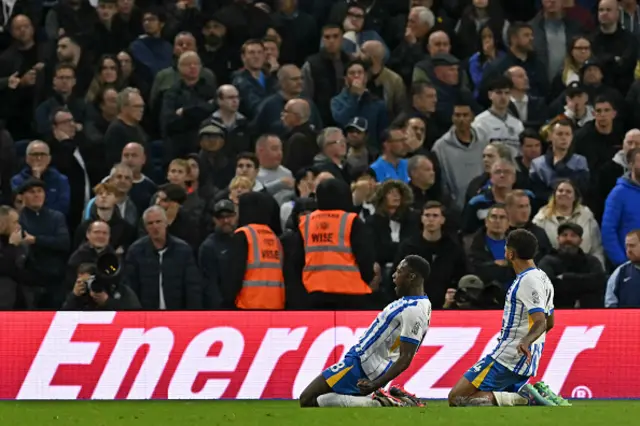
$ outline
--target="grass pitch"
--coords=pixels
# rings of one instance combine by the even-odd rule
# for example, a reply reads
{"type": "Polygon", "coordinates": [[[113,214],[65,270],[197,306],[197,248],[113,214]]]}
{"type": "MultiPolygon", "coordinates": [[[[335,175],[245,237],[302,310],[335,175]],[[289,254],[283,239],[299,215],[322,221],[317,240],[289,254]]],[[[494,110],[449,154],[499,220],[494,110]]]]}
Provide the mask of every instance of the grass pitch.
{"type": "Polygon", "coordinates": [[[435,426],[439,425],[518,426],[532,425],[575,426],[640,425],[640,401],[575,401],[573,407],[449,408],[445,402],[430,402],[426,408],[330,409],[300,409],[296,401],[122,401],[115,402],[70,401],[37,402],[33,401],[15,402],[0,402],[0,426],[76,426],[119,426],[123,425],[142,426],[213,426],[224,425],[247,426],[284,426],[289,425],[304,426],[355,425],[371,426],[382,425],[420,425],[435,426]]]}

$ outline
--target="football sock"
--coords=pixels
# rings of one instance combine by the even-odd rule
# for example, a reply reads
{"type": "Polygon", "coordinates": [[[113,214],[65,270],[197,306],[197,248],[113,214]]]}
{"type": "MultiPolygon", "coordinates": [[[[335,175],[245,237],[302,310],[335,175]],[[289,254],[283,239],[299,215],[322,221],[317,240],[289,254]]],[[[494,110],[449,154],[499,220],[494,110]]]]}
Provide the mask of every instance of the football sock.
{"type": "Polygon", "coordinates": [[[521,396],[516,393],[504,392],[493,392],[496,401],[498,406],[513,406],[528,405],[529,402],[528,399],[521,396]]]}
{"type": "Polygon", "coordinates": [[[318,406],[321,407],[381,407],[380,403],[374,400],[369,396],[361,396],[343,395],[335,393],[329,393],[320,396],[317,398],[318,406]]]}

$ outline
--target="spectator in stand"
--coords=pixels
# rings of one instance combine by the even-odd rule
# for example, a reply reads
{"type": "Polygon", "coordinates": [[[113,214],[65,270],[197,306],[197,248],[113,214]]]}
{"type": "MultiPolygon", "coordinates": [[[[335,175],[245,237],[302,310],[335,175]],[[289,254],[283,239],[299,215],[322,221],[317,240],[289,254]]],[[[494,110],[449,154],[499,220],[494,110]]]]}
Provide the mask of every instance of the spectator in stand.
{"type": "Polygon", "coordinates": [[[167,171],[166,179],[168,183],[175,184],[181,187],[187,192],[187,184],[188,176],[190,173],[190,168],[188,162],[184,159],[180,158],[176,158],[170,162],[167,171]]]}
{"type": "Polygon", "coordinates": [[[495,61],[485,69],[480,91],[481,100],[487,89],[486,85],[491,83],[497,77],[501,75],[510,68],[514,66],[520,66],[525,69],[530,82],[530,95],[534,96],[543,97],[548,93],[549,86],[546,67],[535,54],[533,40],[534,42],[533,28],[528,24],[520,22],[512,22],[507,33],[509,48],[505,56],[495,61]]]}
{"type": "MultiPolygon", "coordinates": [[[[254,153],[248,152],[244,152],[237,156],[236,161],[235,178],[240,177],[248,179],[248,191],[266,192],[265,186],[257,178],[258,171],[260,165],[257,157],[254,153]]],[[[217,201],[230,198],[229,188],[226,188],[216,194],[215,199],[217,201]]]]}
{"type": "Polygon", "coordinates": [[[476,275],[486,284],[497,284],[500,288],[505,289],[509,286],[515,277],[512,269],[506,261],[504,256],[507,232],[509,227],[508,216],[504,205],[497,204],[490,208],[484,221],[484,226],[473,234],[468,245],[467,253],[469,260],[471,272],[476,275]]]}
{"type": "Polygon", "coordinates": [[[312,164],[314,158],[319,152],[317,141],[316,142],[318,130],[309,120],[311,113],[309,103],[303,99],[292,99],[287,102],[282,112],[281,117],[282,122],[287,131],[287,139],[283,142],[284,159],[283,163],[286,168],[293,171],[297,171],[312,164]]]}
{"type": "Polygon", "coordinates": [[[227,25],[225,21],[216,14],[208,14],[204,18],[202,24],[202,30],[203,42],[200,47],[199,54],[204,65],[203,70],[211,70],[212,74],[220,85],[229,84],[231,81],[231,75],[233,71],[238,69],[241,65],[240,59],[229,43],[227,25]]]}
{"type": "Polygon", "coordinates": [[[83,48],[84,44],[76,37],[66,35],[61,37],[56,36],[52,39],[57,39],[56,57],[57,61],[55,64],[48,63],[45,72],[45,76],[51,76],[51,71],[54,71],[58,65],[67,64],[73,67],[75,75],[73,93],[77,98],[83,98],[89,87],[93,74],[93,66],[92,61],[98,56],[89,49],[83,48]]]}
{"type": "Polygon", "coordinates": [[[239,197],[245,193],[254,192],[265,192],[263,191],[253,191],[252,181],[248,178],[243,176],[235,176],[231,181],[227,191],[229,201],[230,200],[237,206],[239,201],[239,197]]]}
{"type": "Polygon", "coordinates": [[[72,292],[68,294],[61,310],[82,311],[97,311],[101,310],[108,311],[133,310],[138,310],[142,308],[138,299],[132,289],[125,285],[118,283],[107,287],[106,291],[98,292],[90,291],[88,287],[87,282],[95,276],[97,272],[96,264],[91,263],[83,263],[77,268],[72,292]]]}
{"type": "Polygon", "coordinates": [[[480,44],[483,48],[487,42],[485,39],[487,32],[491,35],[491,42],[494,47],[494,59],[497,52],[496,46],[503,46],[503,42],[507,37],[507,31],[509,27],[509,23],[505,18],[504,13],[498,0],[473,0],[462,12],[460,19],[456,25],[455,30],[458,38],[459,50],[459,54],[461,58],[468,58],[477,52],[475,48],[479,45],[478,40],[482,40],[480,44]]]}
{"type": "Polygon", "coordinates": [[[49,39],[55,39],[63,35],[78,37],[85,37],[90,35],[90,31],[92,27],[97,21],[97,16],[90,2],[79,0],[62,1],[48,11],[44,22],[46,34],[49,39]]]}
{"type": "Polygon", "coordinates": [[[119,254],[123,254],[136,238],[136,228],[122,218],[119,209],[116,208],[116,198],[117,188],[112,183],[102,183],[93,188],[95,195],[95,201],[90,208],[89,218],[84,220],[76,229],[73,244],[74,249],[78,247],[85,241],[88,228],[96,221],[104,221],[109,227],[110,232],[109,241],[109,245],[115,249],[119,254]]]}
{"type": "Polygon", "coordinates": [[[403,158],[406,154],[407,149],[406,144],[407,138],[404,129],[398,125],[393,125],[383,133],[382,154],[370,167],[375,173],[378,182],[382,182],[392,179],[408,183],[409,179],[407,163],[407,160],[403,158]]]}
{"type": "Polygon", "coordinates": [[[216,188],[226,188],[233,177],[234,171],[234,163],[229,154],[225,152],[224,147],[226,143],[226,132],[216,121],[205,124],[198,132],[200,151],[198,152],[201,167],[200,172],[203,182],[216,188]]]}
{"type": "Polygon", "coordinates": [[[75,70],[71,64],[62,63],[57,65],[54,71],[53,82],[53,92],[52,96],[40,104],[35,111],[35,126],[38,134],[43,138],[51,132],[51,117],[53,112],[63,108],[67,109],[72,115],[76,123],[82,127],[87,120],[87,106],[83,99],[75,97],[73,91],[76,81],[75,70]]]}
{"type": "Polygon", "coordinates": [[[241,56],[244,67],[233,76],[233,84],[240,93],[240,112],[249,119],[253,119],[256,115],[260,105],[267,97],[276,92],[277,88],[277,82],[274,75],[265,74],[263,70],[266,59],[264,46],[260,40],[248,40],[242,45],[241,52],[241,56]]]}
{"type": "MultiPolygon", "coordinates": [[[[194,249],[194,253],[197,253],[199,246],[203,239],[200,234],[200,217],[195,217],[185,210],[184,205],[187,199],[187,194],[185,189],[178,184],[167,183],[159,187],[155,199],[155,204],[161,207],[165,210],[167,221],[167,232],[171,235],[187,243],[194,249]]],[[[141,230],[143,236],[145,230],[144,225],[141,230]]]]}
{"type": "Polygon", "coordinates": [[[391,290],[387,279],[393,271],[391,268],[400,243],[419,230],[418,220],[411,208],[413,201],[412,192],[406,183],[396,180],[389,180],[377,186],[375,193],[371,201],[375,209],[375,214],[367,218],[366,224],[373,236],[373,245],[376,249],[376,262],[382,269],[383,275],[384,292],[391,290]]]}
{"type": "Polygon", "coordinates": [[[430,151],[431,146],[425,146],[426,138],[426,127],[423,121],[418,118],[411,118],[405,122],[405,129],[408,138],[407,143],[408,147],[408,151],[407,155],[409,158],[416,155],[427,155],[430,151]]]}
{"type": "Polygon", "coordinates": [[[425,293],[430,295],[433,309],[440,309],[444,303],[447,290],[451,288],[455,289],[460,278],[466,274],[468,269],[465,253],[458,243],[447,233],[443,229],[445,222],[445,208],[439,201],[429,201],[423,206],[421,215],[422,231],[421,235],[415,234],[400,242],[394,261],[393,271],[406,255],[418,255],[429,261],[433,272],[425,283],[425,293]]]}
{"type": "Polygon", "coordinates": [[[151,85],[152,81],[145,75],[143,71],[139,70],[134,63],[133,55],[130,50],[126,49],[119,51],[116,57],[117,57],[122,73],[122,81],[123,87],[132,87],[139,90],[144,99],[148,99],[150,94],[151,85]]]}
{"type": "Polygon", "coordinates": [[[278,136],[266,134],[260,137],[256,143],[256,154],[258,158],[260,166],[258,173],[257,178],[265,187],[267,192],[275,198],[279,206],[294,197],[294,189],[295,182],[291,171],[282,165],[282,143],[278,136]]]}
{"type": "Polygon", "coordinates": [[[488,140],[483,134],[479,134],[472,126],[474,114],[469,104],[459,100],[454,107],[452,119],[454,124],[451,129],[434,144],[433,151],[436,155],[442,170],[444,187],[451,197],[457,210],[461,212],[465,202],[465,193],[470,183],[478,174],[482,173],[481,153],[487,148],[488,140]]]}
{"type": "Polygon", "coordinates": [[[337,179],[327,178],[316,186],[318,209],[310,214],[300,218],[298,238],[290,244],[291,250],[285,254],[287,274],[299,281],[302,276],[301,283],[291,280],[287,282],[287,287],[303,285],[306,290],[303,300],[298,301],[297,305],[309,309],[357,309],[378,307],[372,292],[378,288],[380,281],[379,274],[374,273],[375,252],[372,237],[368,229],[355,213],[350,213],[353,207],[348,185],[337,179]],[[319,235],[318,228],[327,239],[312,238],[319,235]]]}
{"type": "Polygon", "coordinates": [[[113,87],[119,90],[123,89],[121,78],[121,71],[119,63],[115,55],[104,55],[99,59],[97,68],[85,96],[85,101],[88,103],[94,102],[96,95],[107,87],[113,87]]]}
{"type": "Polygon", "coordinates": [[[203,308],[206,310],[212,310],[219,309],[222,304],[222,294],[221,294],[223,275],[223,271],[227,270],[229,264],[229,251],[238,219],[234,204],[228,200],[222,200],[215,204],[213,212],[214,232],[208,235],[199,248],[198,263],[199,264],[204,278],[203,301],[203,308]]]}
{"type": "MultiPolygon", "coordinates": [[[[512,87],[510,91],[510,100],[508,110],[512,115],[523,123],[524,127],[538,128],[546,121],[548,113],[544,98],[541,98],[528,95],[529,87],[529,79],[523,67],[516,66],[508,69],[505,74],[512,81],[512,87]]],[[[558,0],[546,0],[549,1],[560,1],[558,0]]]]}
{"type": "MultiPolygon", "coordinates": [[[[410,158],[407,165],[408,173],[410,179],[409,185],[412,190],[414,199],[413,206],[414,209],[420,211],[425,204],[430,201],[436,201],[442,204],[445,210],[449,210],[452,204],[452,200],[444,188],[440,177],[436,169],[437,159],[432,153],[425,155],[416,155],[410,158]]],[[[445,218],[450,218],[446,213],[445,218]]]]}
{"type": "Polygon", "coordinates": [[[123,265],[122,278],[122,283],[128,286],[135,292],[144,310],[168,310],[201,309],[203,300],[202,278],[195,261],[192,248],[185,242],[169,233],[167,229],[168,225],[167,214],[161,206],[150,206],[142,216],[147,235],[139,239],[130,247],[123,265]]]}
{"type": "Polygon", "coordinates": [[[322,121],[327,126],[335,124],[331,110],[331,99],[342,91],[344,84],[344,70],[351,59],[349,55],[342,51],[343,31],[339,25],[327,24],[322,29],[322,46],[319,52],[309,57],[302,68],[302,73],[304,82],[303,87],[306,98],[312,100],[317,107],[322,121]]]}
{"type": "Polygon", "coordinates": [[[417,118],[423,121],[426,129],[424,146],[428,147],[432,147],[435,142],[443,135],[448,127],[445,122],[446,120],[441,119],[436,112],[436,108],[438,99],[436,90],[432,85],[425,83],[417,83],[412,85],[410,89],[411,104],[408,109],[395,120],[399,122],[413,118],[417,118]]]}
{"type": "Polygon", "coordinates": [[[145,33],[132,43],[130,47],[133,57],[142,69],[140,71],[146,76],[153,80],[160,71],[171,66],[173,61],[171,44],[162,37],[162,33],[166,23],[167,18],[165,13],[162,9],[156,8],[149,8],[143,14],[142,23],[145,33]]]}
{"type": "MultiPolygon", "coordinates": [[[[133,185],[133,174],[130,168],[126,164],[120,163],[113,167],[109,176],[105,181],[113,184],[116,188],[116,204],[122,217],[127,222],[134,226],[137,226],[140,218],[138,211],[134,202],[130,199],[129,194],[133,185]]],[[[89,219],[92,206],[95,202],[95,197],[87,203],[84,211],[83,220],[89,219]]]]}
{"type": "Polygon", "coordinates": [[[614,121],[617,113],[611,101],[606,98],[597,98],[595,101],[595,120],[587,123],[575,134],[575,139],[573,145],[575,152],[585,157],[588,164],[588,168],[591,173],[591,177],[595,179],[598,175],[603,164],[622,148],[622,142],[624,135],[621,128],[614,121]]]}
{"type": "Polygon", "coordinates": [[[375,178],[375,173],[370,169],[368,169],[357,175],[355,180],[351,185],[352,199],[355,211],[362,220],[366,222],[367,218],[375,213],[375,207],[371,202],[374,196],[377,185],[375,178]]]}
{"type": "Polygon", "coordinates": [[[258,192],[251,192],[240,196],[238,207],[238,226],[229,244],[228,266],[227,273],[222,275],[222,286],[223,308],[275,310],[283,310],[285,306],[285,285],[283,273],[283,267],[284,255],[282,246],[274,230],[270,227],[271,217],[269,210],[270,198],[267,194],[258,192]]]}
{"type": "Polygon", "coordinates": [[[11,178],[18,170],[18,162],[16,155],[14,142],[9,133],[5,130],[4,125],[0,124],[0,205],[11,205],[12,193],[11,178]]]}
{"type": "Polygon", "coordinates": [[[626,93],[634,79],[634,72],[638,57],[638,43],[635,37],[623,28],[620,22],[620,14],[618,2],[614,0],[600,0],[598,6],[598,17],[599,27],[592,39],[592,54],[604,65],[603,73],[607,84],[618,89],[622,93],[626,93]]]}
{"type": "Polygon", "coordinates": [[[583,251],[582,247],[582,239],[583,229],[580,225],[570,222],[565,222],[557,228],[558,233],[554,250],[539,261],[539,268],[544,271],[551,280],[554,288],[554,307],[559,308],[580,308],[595,309],[603,307],[603,298],[606,281],[605,271],[601,262],[593,256],[583,251]]]}
{"type": "Polygon", "coordinates": [[[97,145],[103,144],[105,135],[110,124],[117,119],[118,113],[117,103],[118,93],[116,89],[108,87],[99,92],[92,104],[87,105],[87,122],[85,126],[85,131],[87,138],[92,144],[97,145]]]}
{"type": "Polygon", "coordinates": [[[587,160],[581,155],[572,153],[573,129],[571,122],[563,120],[553,126],[550,137],[551,147],[544,155],[537,158],[532,162],[530,172],[531,187],[537,198],[542,201],[548,200],[558,179],[570,179],[582,194],[588,192],[590,184],[590,170],[587,164],[587,160]]]}
{"type": "Polygon", "coordinates": [[[581,226],[581,249],[586,253],[598,259],[604,267],[605,261],[600,230],[598,224],[589,208],[581,204],[580,192],[572,181],[565,179],[557,181],[548,203],[539,210],[532,222],[545,230],[549,240],[554,248],[558,248],[558,228],[565,223],[575,223],[581,226]]]}
{"type": "Polygon", "coordinates": [[[23,14],[15,14],[12,19],[4,22],[4,29],[9,30],[12,40],[12,45],[0,54],[0,76],[6,83],[2,86],[3,104],[0,108],[7,129],[15,140],[27,139],[32,136],[31,129],[35,105],[34,100],[40,98],[40,88],[38,82],[41,78],[45,64],[51,53],[49,47],[46,42],[41,42],[34,37],[35,32],[31,19],[23,14]]]}
{"type": "MultiPolygon", "coordinates": [[[[174,65],[161,70],[154,79],[149,100],[149,104],[152,111],[159,111],[162,104],[162,97],[164,93],[180,81],[180,73],[178,69],[178,59],[186,52],[197,52],[197,46],[195,37],[189,32],[179,32],[174,39],[173,53],[174,65]]],[[[209,87],[216,88],[216,77],[210,69],[201,66],[200,71],[200,77],[204,79],[209,87]]]]}
{"type": "Polygon", "coordinates": [[[562,69],[556,74],[552,81],[550,92],[547,97],[548,100],[554,99],[558,96],[572,83],[581,81],[581,70],[586,61],[591,57],[591,42],[587,37],[578,35],[573,37],[567,45],[567,49],[565,55],[562,69]]]}
{"type": "Polygon", "coordinates": [[[95,55],[110,54],[116,54],[118,50],[128,45],[120,40],[121,34],[117,33],[118,28],[113,27],[114,18],[117,13],[117,4],[116,0],[98,0],[95,9],[97,16],[97,21],[91,29],[92,33],[88,38],[87,42],[89,50],[93,51],[95,55]]]}
{"type": "Polygon", "coordinates": [[[331,110],[334,120],[340,127],[344,127],[355,117],[362,117],[368,120],[370,130],[368,142],[374,148],[379,149],[381,144],[379,139],[389,122],[389,118],[387,112],[384,101],[379,99],[367,90],[367,67],[361,60],[354,60],[345,66],[345,88],[336,96],[331,99],[331,110]]]}
{"type": "Polygon", "coordinates": [[[525,229],[532,233],[538,241],[538,251],[535,258],[537,262],[545,255],[549,253],[551,249],[551,244],[544,230],[540,227],[531,222],[531,199],[528,193],[522,190],[514,190],[507,196],[506,203],[506,210],[509,222],[509,232],[515,229],[525,229]]]}
{"type": "Polygon", "coordinates": [[[282,63],[293,63],[301,67],[308,56],[317,52],[318,40],[318,29],[316,21],[313,16],[300,9],[299,0],[293,0],[291,1],[282,1],[277,3],[277,12],[271,15],[275,25],[282,37],[282,63]]]}
{"type": "MultiPolygon", "coordinates": [[[[571,43],[572,38],[581,33],[582,29],[579,22],[568,18],[564,13],[561,0],[542,0],[542,9],[530,23],[533,30],[533,39],[535,52],[537,56],[546,66],[548,81],[551,81],[562,68],[567,45],[571,43]]],[[[544,96],[545,92],[540,95],[544,96]]]]}
{"type": "Polygon", "coordinates": [[[635,38],[638,43],[640,40],[640,12],[637,0],[619,0],[620,8],[620,24],[623,29],[631,33],[635,38]]]}
{"type": "Polygon", "coordinates": [[[17,211],[10,207],[2,204],[0,207],[0,309],[7,310],[15,309],[20,293],[25,286],[33,285],[36,282],[32,273],[25,266],[27,255],[27,247],[23,242],[24,238],[22,232],[19,222],[19,215],[17,211]]]}
{"type": "MultiPolygon", "coordinates": [[[[490,185],[483,191],[469,200],[463,212],[463,217],[462,232],[465,234],[472,234],[482,227],[491,206],[498,204],[505,205],[508,194],[513,190],[516,179],[516,169],[513,162],[501,158],[492,164],[490,174],[490,185]]],[[[533,198],[533,193],[527,192],[527,194],[533,198]]]]}
{"type": "Polygon", "coordinates": [[[226,84],[219,87],[216,93],[216,103],[219,109],[213,113],[212,118],[225,129],[227,143],[224,148],[232,155],[236,155],[242,152],[252,151],[254,148],[250,132],[248,119],[238,111],[240,103],[239,91],[232,85],[226,84]]]}
{"type": "Polygon", "coordinates": [[[596,216],[600,220],[602,216],[602,209],[609,194],[616,185],[617,180],[621,177],[630,172],[630,168],[627,162],[627,156],[630,151],[636,148],[640,148],[640,131],[636,128],[628,131],[625,136],[623,142],[622,149],[615,154],[612,158],[604,163],[599,172],[597,179],[597,193],[594,198],[594,205],[599,206],[596,216]]]}
{"type": "Polygon", "coordinates": [[[481,26],[478,32],[479,37],[476,40],[474,45],[478,46],[477,51],[471,55],[468,61],[468,70],[474,90],[474,97],[478,99],[484,71],[490,65],[495,61],[502,58],[505,54],[504,49],[504,44],[499,32],[492,28],[495,23],[491,19],[481,26]]]}
{"type": "Polygon", "coordinates": [[[403,39],[392,53],[388,65],[401,76],[406,86],[411,84],[413,70],[416,64],[422,60],[426,53],[427,37],[436,24],[436,19],[433,13],[428,7],[421,6],[411,7],[409,12],[403,39]]]}
{"type": "MultiPolygon", "coordinates": [[[[433,60],[436,55],[447,55],[451,56],[451,41],[449,35],[444,31],[438,30],[429,34],[427,44],[426,46],[428,55],[414,66],[412,78],[412,85],[419,82],[432,83],[434,66],[433,60]]],[[[449,58],[452,63],[456,61],[450,58],[449,58]]]]}
{"type": "Polygon", "coordinates": [[[26,166],[17,174],[11,178],[11,186],[14,191],[18,190],[24,183],[32,179],[42,180],[44,183],[43,187],[48,195],[44,198],[45,207],[58,211],[64,215],[69,212],[70,200],[70,187],[67,177],[59,172],[55,167],[50,166],[51,162],[51,156],[49,147],[46,143],[36,140],[29,143],[26,150],[26,166]]]}
{"type": "Polygon", "coordinates": [[[595,27],[594,17],[591,11],[586,8],[586,7],[576,3],[576,0],[562,0],[562,4],[564,11],[565,15],[570,19],[574,19],[579,22],[585,32],[592,32],[595,27]]]}
{"type": "Polygon", "coordinates": [[[371,62],[371,66],[369,70],[370,78],[367,87],[372,93],[376,94],[379,98],[384,99],[390,117],[395,117],[400,114],[405,107],[406,103],[406,88],[401,77],[393,71],[385,66],[385,47],[382,42],[375,40],[365,42],[362,46],[361,57],[371,62]]]}
{"type": "MultiPolygon", "coordinates": [[[[595,112],[593,108],[589,103],[590,99],[588,88],[580,82],[571,82],[555,101],[548,107],[551,111],[555,112],[557,108],[562,108],[563,112],[548,122],[549,123],[541,128],[540,133],[544,139],[547,139],[550,128],[558,121],[567,119],[571,121],[576,132],[595,118],[595,112]]],[[[587,69],[592,69],[599,73],[599,68],[590,65],[587,69]]]]}
{"type": "Polygon", "coordinates": [[[346,143],[342,130],[336,127],[327,127],[318,135],[317,142],[320,152],[314,159],[313,167],[320,172],[325,171],[331,173],[334,177],[342,180],[347,183],[351,183],[351,173],[348,163],[345,163],[346,154],[347,150],[346,143]]]}
{"type": "Polygon", "coordinates": [[[27,309],[44,309],[55,310],[61,306],[64,295],[63,281],[65,273],[65,266],[70,246],[70,238],[64,215],[58,211],[46,207],[45,182],[31,178],[22,183],[17,191],[22,196],[24,207],[20,213],[19,220],[23,235],[23,244],[27,245],[29,250],[25,268],[34,274],[36,279],[24,288],[27,309]]]}
{"type": "Polygon", "coordinates": [[[280,208],[280,218],[282,229],[297,229],[297,223],[291,223],[292,214],[297,204],[304,203],[308,199],[312,199],[312,195],[315,191],[315,179],[318,173],[316,169],[311,167],[307,167],[299,170],[295,175],[295,192],[296,198],[283,204],[280,208]]]}
{"type": "Polygon", "coordinates": [[[138,212],[143,211],[150,205],[151,198],[157,190],[157,186],[150,177],[145,176],[142,172],[147,162],[147,157],[142,144],[135,142],[130,142],[122,149],[121,162],[126,165],[131,169],[133,177],[133,184],[128,194],[136,207],[138,212]]]}
{"type": "MultiPolygon", "coordinates": [[[[101,219],[91,220],[84,230],[83,241],[72,253],[67,263],[67,269],[64,286],[65,292],[72,288],[76,277],[76,273],[78,266],[84,263],[95,263],[100,255],[109,253],[115,254],[114,248],[110,243],[111,236],[110,232],[111,230],[109,224],[101,219]]],[[[120,248],[118,255],[123,253],[122,248],[120,248]]]]}
{"type": "Polygon", "coordinates": [[[342,44],[342,50],[350,55],[357,55],[361,50],[364,42],[373,40],[381,42],[384,46],[385,50],[384,58],[386,61],[389,57],[389,51],[385,44],[383,39],[376,30],[371,27],[365,27],[365,18],[367,14],[366,8],[363,4],[354,2],[347,5],[347,11],[346,16],[342,22],[343,24],[344,34],[342,44]]]}
{"type": "MultiPolygon", "coordinates": [[[[513,162],[512,151],[507,145],[499,142],[492,142],[486,146],[482,152],[482,162],[483,172],[479,175],[472,179],[467,188],[465,194],[464,202],[468,203],[470,199],[479,194],[491,186],[490,174],[493,163],[500,159],[504,159],[510,162],[513,162]]],[[[516,176],[516,186],[518,186],[518,181],[516,176]]]]}
{"type": "Polygon", "coordinates": [[[376,151],[372,150],[367,144],[368,132],[368,122],[365,118],[359,117],[354,117],[347,125],[344,129],[347,146],[346,164],[348,164],[351,170],[363,170],[368,168],[370,164],[374,162],[377,158],[376,151]]]}
{"type": "Polygon", "coordinates": [[[620,265],[626,261],[624,239],[630,231],[640,228],[640,193],[640,148],[634,148],[627,155],[627,161],[630,171],[622,177],[618,178],[616,185],[607,197],[602,222],[602,238],[605,254],[614,266],[620,265]]]}
{"type": "Polygon", "coordinates": [[[511,91],[513,86],[512,82],[508,77],[502,76],[498,76],[493,81],[488,83],[489,97],[491,104],[489,109],[476,116],[472,124],[475,129],[482,139],[488,139],[489,142],[497,141],[506,144],[512,150],[512,157],[517,156],[520,152],[519,136],[525,128],[522,121],[512,115],[509,110],[511,91]]]}
{"type": "Polygon", "coordinates": [[[629,232],[625,238],[625,250],[628,261],[617,267],[607,282],[605,297],[605,308],[636,308],[640,307],[640,240],[640,231],[637,229],[629,232]]]}
{"type": "Polygon", "coordinates": [[[109,166],[118,162],[121,156],[122,150],[127,143],[134,141],[140,143],[148,153],[147,136],[140,124],[145,110],[145,103],[138,89],[126,88],[118,94],[117,102],[118,112],[117,119],[110,124],[104,136],[104,144],[106,151],[105,164],[109,166]]]}
{"type": "MultiPolygon", "coordinates": [[[[287,133],[287,129],[281,120],[281,116],[287,102],[293,99],[297,99],[302,96],[303,80],[300,69],[294,65],[284,65],[277,71],[278,84],[279,90],[262,101],[259,106],[254,120],[252,124],[257,134],[273,133],[280,137],[284,137],[287,133]]],[[[311,100],[306,99],[310,109],[310,121],[314,128],[318,129],[322,129],[322,123],[318,112],[311,100]]]]}
{"type": "Polygon", "coordinates": [[[538,131],[531,129],[525,129],[520,135],[520,149],[521,155],[517,156],[514,160],[516,164],[517,180],[522,182],[524,189],[530,189],[530,175],[529,171],[533,160],[541,156],[542,154],[542,140],[538,131]]]}
{"type": "Polygon", "coordinates": [[[196,52],[186,52],[178,59],[178,70],[181,77],[174,86],[166,91],[164,95],[160,120],[163,137],[163,148],[166,165],[172,158],[181,157],[197,151],[198,141],[198,125],[213,114],[215,108],[213,104],[216,97],[215,87],[211,86],[200,76],[201,62],[196,52]]]}

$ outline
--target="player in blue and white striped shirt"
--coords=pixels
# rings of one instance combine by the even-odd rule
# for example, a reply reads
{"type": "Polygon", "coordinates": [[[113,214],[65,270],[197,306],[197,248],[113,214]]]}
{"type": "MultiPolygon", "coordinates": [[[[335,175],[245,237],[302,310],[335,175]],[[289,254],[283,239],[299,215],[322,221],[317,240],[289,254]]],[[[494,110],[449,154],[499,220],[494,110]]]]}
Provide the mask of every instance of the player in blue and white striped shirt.
{"type": "Polygon", "coordinates": [[[505,259],[510,263],[517,275],[513,283],[507,292],[500,336],[496,348],[467,371],[449,394],[449,402],[451,406],[482,406],[545,405],[549,406],[570,405],[566,401],[551,391],[544,383],[528,384],[529,378],[536,375],[544,346],[546,333],[554,326],[554,289],[550,280],[544,272],[536,268],[533,259],[537,250],[537,241],[534,235],[525,229],[517,229],[508,234],[505,250],[505,259]]]}
{"type": "Polygon", "coordinates": [[[430,266],[426,260],[418,256],[409,255],[400,263],[393,277],[399,299],[388,305],[376,318],[359,340],[347,353],[342,361],[328,368],[308,385],[300,397],[300,406],[305,407],[341,407],[424,406],[420,400],[400,387],[392,386],[388,393],[383,388],[408,367],[426,335],[431,315],[431,304],[424,292],[424,282],[430,274],[430,266]]]}

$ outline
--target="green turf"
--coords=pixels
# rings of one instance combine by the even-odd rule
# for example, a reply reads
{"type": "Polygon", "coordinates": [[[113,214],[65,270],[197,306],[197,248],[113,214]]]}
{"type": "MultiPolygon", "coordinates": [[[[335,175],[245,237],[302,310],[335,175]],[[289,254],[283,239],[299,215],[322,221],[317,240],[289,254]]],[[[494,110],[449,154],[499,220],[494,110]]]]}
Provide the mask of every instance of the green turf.
{"type": "Polygon", "coordinates": [[[448,408],[444,402],[432,402],[425,408],[329,409],[299,409],[296,401],[203,401],[193,402],[171,401],[73,402],[0,402],[0,426],[45,426],[49,425],[66,426],[80,425],[87,426],[114,426],[118,425],[153,426],[175,425],[198,426],[234,425],[239,426],[261,425],[270,426],[359,425],[366,426],[417,425],[434,426],[438,425],[521,426],[528,425],[579,426],[640,425],[640,401],[575,401],[573,407],[461,408],[448,408]]]}

